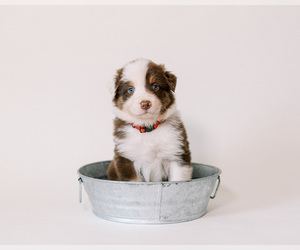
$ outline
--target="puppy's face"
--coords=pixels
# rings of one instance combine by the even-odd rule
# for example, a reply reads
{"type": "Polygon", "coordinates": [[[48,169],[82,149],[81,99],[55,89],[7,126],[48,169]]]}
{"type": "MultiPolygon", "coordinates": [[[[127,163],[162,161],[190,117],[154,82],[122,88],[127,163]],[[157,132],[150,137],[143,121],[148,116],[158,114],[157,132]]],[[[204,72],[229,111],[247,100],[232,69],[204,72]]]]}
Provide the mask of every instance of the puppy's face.
{"type": "Polygon", "coordinates": [[[139,59],[125,65],[124,68],[118,70],[115,80],[115,91],[113,101],[118,109],[130,116],[134,120],[155,120],[169,109],[175,101],[174,94],[176,83],[176,76],[165,70],[164,65],[158,65],[146,59],[139,59]]]}

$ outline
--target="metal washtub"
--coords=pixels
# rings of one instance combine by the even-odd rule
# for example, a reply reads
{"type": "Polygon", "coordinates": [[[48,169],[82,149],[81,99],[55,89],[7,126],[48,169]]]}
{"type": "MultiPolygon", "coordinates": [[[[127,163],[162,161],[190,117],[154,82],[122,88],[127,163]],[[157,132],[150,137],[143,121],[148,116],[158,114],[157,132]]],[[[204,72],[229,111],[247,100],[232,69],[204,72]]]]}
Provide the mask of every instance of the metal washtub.
{"type": "Polygon", "coordinates": [[[93,213],[97,216],[112,221],[128,223],[149,224],[157,224],[176,223],[188,221],[196,219],[206,214],[207,206],[210,198],[215,198],[220,182],[220,178],[221,170],[215,167],[196,163],[192,163],[194,169],[193,172],[192,180],[188,181],[170,182],[129,182],[113,181],[107,180],[106,172],[109,165],[110,161],[103,161],[85,165],[78,170],[80,188],[79,193],[81,203],[82,189],[82,183],[92,205],[93,213]],[[216,186],[213,196],[212,194],[215,184],[216,186]]]}

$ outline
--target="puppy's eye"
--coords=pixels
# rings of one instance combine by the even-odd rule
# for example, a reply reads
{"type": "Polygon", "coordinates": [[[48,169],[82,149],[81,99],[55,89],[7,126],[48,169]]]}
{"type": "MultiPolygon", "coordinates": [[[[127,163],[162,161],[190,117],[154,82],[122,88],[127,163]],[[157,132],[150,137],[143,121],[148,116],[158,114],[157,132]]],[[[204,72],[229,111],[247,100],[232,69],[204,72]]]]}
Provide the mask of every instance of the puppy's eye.
{"type": "Polygon", "coordinates": [[[130,87],[128,90],[129,95],[130,94],[133,94],[135,90],[133,89],[135,88],[130,87]]]}
{"type": "Polygon", "coordinates": [[[153,84],[153,90],[157,91],[159,88],[160,87],[156,84],[153,84]]]}

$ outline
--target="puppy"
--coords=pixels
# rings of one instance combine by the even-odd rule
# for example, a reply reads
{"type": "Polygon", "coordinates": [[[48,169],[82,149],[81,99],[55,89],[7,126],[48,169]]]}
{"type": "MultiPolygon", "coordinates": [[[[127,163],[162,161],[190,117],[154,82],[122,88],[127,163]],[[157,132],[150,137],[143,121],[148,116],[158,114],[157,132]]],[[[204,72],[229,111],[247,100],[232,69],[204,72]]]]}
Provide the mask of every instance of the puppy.
{"type": "Polygon", "coordinates": [[[165,69],[164,65],[158,65],[149,60],[143,59],[139,59],[130,62],[117,71],[114,84],[113,105],[113,109],[116,116],[114,123],[114,129],[115,155],[107,171],[108,179],[120,181],[143,181],[150,182],[173,181],[183,181],[190,180],[192,175],[191,156],[185,128],[177,110],[175,100],[176,76],[165,69]]]}

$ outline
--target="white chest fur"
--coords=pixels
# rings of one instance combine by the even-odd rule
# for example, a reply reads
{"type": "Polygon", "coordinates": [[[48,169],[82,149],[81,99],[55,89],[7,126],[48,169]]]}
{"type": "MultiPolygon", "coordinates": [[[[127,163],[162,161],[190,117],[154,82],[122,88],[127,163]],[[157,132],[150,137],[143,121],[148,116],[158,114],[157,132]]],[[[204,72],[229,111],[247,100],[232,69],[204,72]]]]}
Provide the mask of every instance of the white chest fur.
{"type": "Polygon", "coordinates": [[[151,132],[145,133],[141,133],[136,129],[129,126],[123,127],[122,130],[127,136],[123,139],[119,139],[115,138],[115,142],[119,153],[134,162],[134,166],[138,175],[139,181],[161,181],[168,175],[171,162],[179,161],[179,155],[183,154],[181,135],[181,131],[176,129],[171,123],[166,122],[159,125],[157,129],[151,132]]]}

